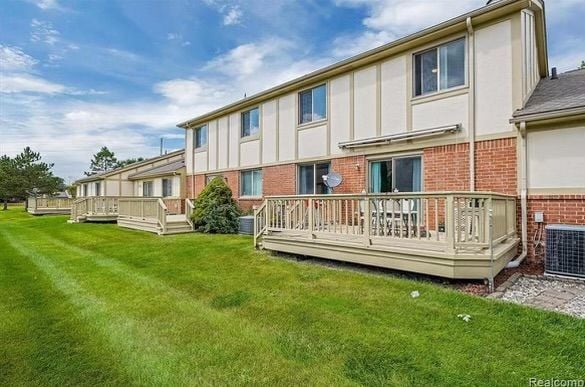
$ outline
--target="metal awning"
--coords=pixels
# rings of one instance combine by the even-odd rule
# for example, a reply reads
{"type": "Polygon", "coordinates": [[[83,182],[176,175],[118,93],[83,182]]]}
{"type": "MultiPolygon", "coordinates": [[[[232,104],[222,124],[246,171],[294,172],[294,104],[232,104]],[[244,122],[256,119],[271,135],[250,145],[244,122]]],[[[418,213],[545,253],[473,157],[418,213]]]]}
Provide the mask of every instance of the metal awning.
{"type": "Polygon", "coordinates": [[[434,136],[449,133],[454,133],[461,130],[461,124],[457,124],[453,125],[439,127],[419,130],[402,133],[368,138],[364,139],[340,142],[338,145],[340,149],[349,149],[362,147],[373,146],[388,144],[395,142],[399,142],[408,140],[434,136]]]}

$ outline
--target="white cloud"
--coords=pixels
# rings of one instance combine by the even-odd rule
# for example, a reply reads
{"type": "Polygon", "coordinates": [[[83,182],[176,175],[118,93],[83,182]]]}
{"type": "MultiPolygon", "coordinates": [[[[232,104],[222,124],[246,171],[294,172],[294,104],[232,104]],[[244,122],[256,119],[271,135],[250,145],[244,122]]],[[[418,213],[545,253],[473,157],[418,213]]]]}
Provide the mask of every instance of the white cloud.
{"type": "MultiPolygon", "coordinates": [[[[243,12],[239,5],[235,4],[229,0],[203,0],[208,6],[217,10],[223,17],[223,25],[229,26],[241,24],[243,15],[243,12]]],[[[276,4],[271,4],[271,6],[276,6],[276,4]]]]}
{"type": "Polygon", "coordinates": [[[228,8],[228,10],[224,13],[223,22],[224,25],[237,25],[241,23],[242,15],[243,15],[241,9],[237,6],[233,6],[228,8]]]}
{"type": "Polygon", "coordinates": [[[31,69],[35,65],[39,62],[32,57],[26,54],[18,47],[11,46],[7,46],[0,44],[0,70],[5,71],[27,71],[31,69]]]}
{"type": "Polygon", "coordinates": [[[469,0],[465,1],[443,0],[336,0],[338,6],[366,8],[367,16],[361,21],[367,30],[353,35],[340,37],[334,41],[333,53],[337,57],[351,56],[390,42],[394,40],[464,13],[484,5],[486,0],[469,0]]]}
{"type": "Polygon", "coordinates": [[[21,75],[4,75],[2,81],[0,84],[0,93],[25,93],[29,92],[47,94],[54,94],[66,92],[65,86],[47,81],[43,79],[32,75],[23,74],[21,75]]]}
{"type": "Polygon", "coordinates": [[[32,19],[30,26],[31,26],[31,33],[30,40],[33,42],[39,42],[44,43],[49,45],[53,45],[59,41],[59,37],[60,33],[53,27],[52,23],[45,21],[41,21],[37,19],[32,19]]]}
{"type": "Polygon", "coordinates": [[[59,9],[61,8],[57,0],[35,0],[34,2],[40,9],[44,10],[55,9],[59,9]]]}

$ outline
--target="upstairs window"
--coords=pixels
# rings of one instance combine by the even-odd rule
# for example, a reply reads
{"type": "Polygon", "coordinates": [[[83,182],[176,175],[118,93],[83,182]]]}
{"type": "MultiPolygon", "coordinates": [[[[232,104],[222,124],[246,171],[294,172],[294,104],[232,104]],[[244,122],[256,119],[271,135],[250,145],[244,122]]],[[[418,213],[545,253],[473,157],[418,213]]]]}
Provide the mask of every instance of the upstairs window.
{"type": "Polygon", "coordinates": [[[415,96],[423,95],[463,85],[465,84],[465,39],[462,38],[415,55],[414,65],[415,91],[415,96]]]}
{"type": "Polygon", "coordinates": [[[207,126],[205,125],[198,128],[196,128],[194,133],[195,137],[195,149],[203,147],[207,144],[207,126]]]}
{"type": "Polygon", "coordinates": [[[259,129],[259,108],[255,108],[242,113],[241,117],[242,123],[241,127],[242,127],[241,137],[245,137],[252,136],[258,133],[259,129]]]}
{"type": "Polygon", "coordinates": [[[325,84],[303,91],[299,93],[299,123],[302,124],[320,120],[326,118],[326,85],[325,84]]]}

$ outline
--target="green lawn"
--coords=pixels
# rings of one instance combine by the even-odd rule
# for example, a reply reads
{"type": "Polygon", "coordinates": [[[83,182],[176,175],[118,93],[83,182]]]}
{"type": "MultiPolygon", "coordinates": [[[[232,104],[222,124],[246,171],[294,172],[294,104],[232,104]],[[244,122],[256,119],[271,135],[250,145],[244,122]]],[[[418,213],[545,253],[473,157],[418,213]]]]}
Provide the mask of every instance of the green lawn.
{"type": "Polygon", "coordinates": [[[263,384],[348,385],[495,385],[526,385],[530,377],[573,379],[585,376],[585,321],[569,317],[469,296],[431,284],[289,261],[252,250],[251,238],[238,236],[186,235],[160,237],[147,233],[122,229],[113,224],[66,224],[66,217],[32,217],[15,207],[0,213],[0,385],[129,385],[263,384]],[[473,317],[467,324],[456,316],[463,312],[473,317]],[[420,290],[420,298],[410,298],[411,290],[420,290]]]}

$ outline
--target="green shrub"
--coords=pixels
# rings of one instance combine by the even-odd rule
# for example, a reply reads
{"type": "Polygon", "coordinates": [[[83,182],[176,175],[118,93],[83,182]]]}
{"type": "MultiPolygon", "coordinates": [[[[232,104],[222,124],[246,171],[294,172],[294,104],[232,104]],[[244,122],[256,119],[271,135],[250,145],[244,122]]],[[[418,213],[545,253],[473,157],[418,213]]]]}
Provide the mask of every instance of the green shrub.
{"type": "Polygon", "coordinates": [[[232,191],[221,178],[215,178],[204,188],[195,201],[192,218],[195,230],[207,233],[219,233],[224,234],[237,233],[239,228],[239,221],[240,211],[236,203],[232,197],[232,191]]]}

